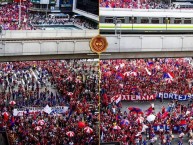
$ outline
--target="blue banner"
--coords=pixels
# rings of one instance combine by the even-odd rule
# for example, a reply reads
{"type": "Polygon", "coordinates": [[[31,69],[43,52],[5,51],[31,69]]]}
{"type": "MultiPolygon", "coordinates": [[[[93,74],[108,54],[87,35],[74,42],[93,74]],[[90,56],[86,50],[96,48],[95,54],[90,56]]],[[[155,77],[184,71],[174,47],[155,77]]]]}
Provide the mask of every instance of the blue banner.
{"type": "Polygon", "coordinates": [[[166,93],[160,92],[157,96],[156,98],[170,99],[174,100],[185,101],[191,98],[192,98],[193,94],[187,95],[181,95],[173,93],[166,93]]]}
{"type": "MultiPolygon", "coordinates": [[[[162,125],[154,125],[152,126],[155,132],[157,132],[161,129],[166,130],[164,131],[169,131],[170,129],[171,128],[167,125],[166,124],[162,125]]],[[[175,125],[172,129],[172,131],[176,132],[180,131],[180,128],[183,127],[186,131],[187,129],[187,125],[175,125]]]]}

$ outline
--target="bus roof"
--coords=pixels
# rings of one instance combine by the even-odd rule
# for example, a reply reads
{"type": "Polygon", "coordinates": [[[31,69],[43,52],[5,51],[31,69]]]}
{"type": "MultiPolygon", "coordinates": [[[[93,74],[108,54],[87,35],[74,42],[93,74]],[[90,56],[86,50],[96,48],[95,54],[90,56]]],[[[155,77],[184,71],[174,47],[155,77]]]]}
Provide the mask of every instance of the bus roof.
{"type": "MultiPolygon", "coordinates": [[[[109,10],[101,9],[100,12],[100,16],[117,17],[127,17],[125,16],[141,17],[170,17],[183,18],[181,17],[188,18],[193,18],[193,10],[187,11],[178,11],[172,10],[162,11],[164,10],[160,11],[158,10],[156,11],[157,10],[152,11],[146,10],[147,11],[141,10],[143,11],[139,10],[130,10],[124,9],[126,10],[117,9],[113,9],[109,10]]],[[[108,9],[107,7],[106,9],[108,9]]]]}

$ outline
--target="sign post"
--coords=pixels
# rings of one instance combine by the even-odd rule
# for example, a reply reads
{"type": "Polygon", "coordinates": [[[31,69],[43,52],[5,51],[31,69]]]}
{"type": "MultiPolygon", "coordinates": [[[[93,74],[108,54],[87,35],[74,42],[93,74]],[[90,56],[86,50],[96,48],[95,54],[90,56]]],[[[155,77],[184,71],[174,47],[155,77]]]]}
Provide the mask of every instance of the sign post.
{"type": "MultiPolygon", "coordinates": [[[[100,62],[100,57],[101,53],[106,51],[108,44],[108,43],[105,37],[98,35],[97,36],[91,39],[90,44],[91,51],[93,51],[93,52],[98,54],[99,58],[98,65],[99,68],[98,69],[99,78],[98,82],[99,98],[98,111],[99,109],[99,115],[98,119],[99,117],[99,123],[100,121],[100,103],[101,105],[100,100],[100,83],[101,77],[100,62]]],[[[100,133],[100,123],[99,125],[99,135],[100,133]]],[[[99,143],[100,141],[100,134],[99,136],[99,143]]]]}

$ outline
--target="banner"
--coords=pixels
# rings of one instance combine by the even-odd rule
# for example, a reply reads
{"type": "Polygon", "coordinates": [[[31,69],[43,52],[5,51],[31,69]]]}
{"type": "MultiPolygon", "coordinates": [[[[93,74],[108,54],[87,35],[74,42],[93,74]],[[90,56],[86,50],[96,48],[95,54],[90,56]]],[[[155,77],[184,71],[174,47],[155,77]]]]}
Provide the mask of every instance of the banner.
{"type": "MultiPolygon", "coordinates": [[[[155,132],[157,132],[161,129],[166,130],[164,131],[169,131],[171,129],[170,126],[166,125],[167,124],[163,124],[161,125],[154,125],[152,126],[155,132]]],[[[182,126],[186,131],[187,129],[187,125],[174,125],[172,129],[173,132],[178,132],[182,126]]]]}
{"type": "Polygon", "coordinates": [[[170,99],[182,101],[185,101],[189,99],[193,96],[193,94],[191,95],[192,94],[188,95],[181,95],[173,93],[166,93],[160,92],[157,96],[156,98],[170,99]]]}
{"type": "Polygon", "coordinates": [[[120,101],[126,100],[129,101],[144,101],[155,100],[156,99],[156,95],[148,95],[144,96],[136,95],[117,95],[111,98],[111,102],[115,101],[117,103],[120,101]]]}
{"type": "MultiPolygon", "coordinates": [[[[24,114],[28,114],[28,112],[30,116],[31,115],[42,112],[46,112],[45,108],[48,107],[48,106],[44,107],[31,107],[21,108],[17,108],[13,110],[13,115],[16,116],[23,116],[24,114]]],[[[58,114],[65,113],[68,109],[68,107],[66,106],[56,106],[54,107],[49,107],[52,109],[46,113],[53,115],[56,114],[58,114]]]]}

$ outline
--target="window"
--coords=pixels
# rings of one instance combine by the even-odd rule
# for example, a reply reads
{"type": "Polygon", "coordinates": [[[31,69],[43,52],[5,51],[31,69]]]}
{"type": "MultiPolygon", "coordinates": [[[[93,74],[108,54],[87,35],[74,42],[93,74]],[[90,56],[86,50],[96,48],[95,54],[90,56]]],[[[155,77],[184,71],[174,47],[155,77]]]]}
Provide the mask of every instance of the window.
{"type": "Polygon", "coordinates": [[[141,18],[141,22],[142,24],[149,23],[149,19],[147,18],[141,18]]]}
{"type": "Polygon", "coordinates": [[[185,24],[191,24],[191,19],[189,18],[185,18],[184,23],[185,24]]]}
{"type": "Polygon", "coordinates": [[[129,23],[137,23],[137,17],[129,17],[129,23]]]}
{"type": "Polygon", "coordinates": [[[117,17],[117,20],[120,21],[122,22],[120,23],[125,23],[125,18],[123,17],[117,17]]]}
{"type": "Polygon", "coordinates": [[[151,21],[152,24],[159,24],[159,18],[152,18],[151,21]]]}
{"type": "Polygon", "coordinates": [[[105,23],[113,23],[113,17],[106,17],[105,19],[105,23]]]}
{"type": "Polygon", "coordinates": [[[174,23],[175,24],[181,24],[182,22],[181,18],[175,18],[174,23]]]}

